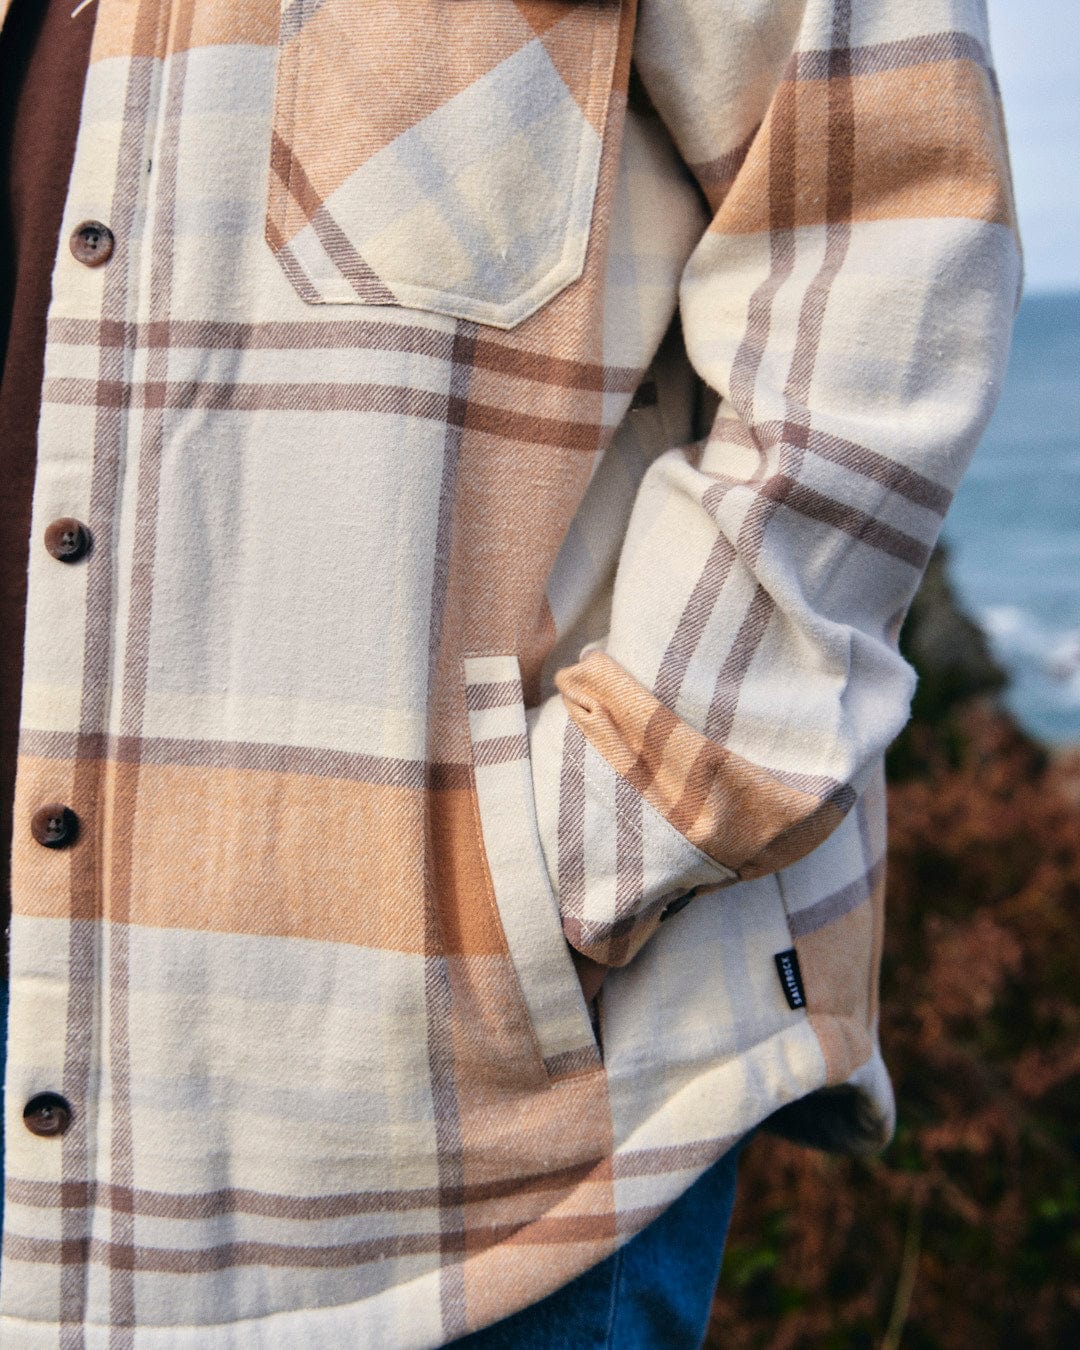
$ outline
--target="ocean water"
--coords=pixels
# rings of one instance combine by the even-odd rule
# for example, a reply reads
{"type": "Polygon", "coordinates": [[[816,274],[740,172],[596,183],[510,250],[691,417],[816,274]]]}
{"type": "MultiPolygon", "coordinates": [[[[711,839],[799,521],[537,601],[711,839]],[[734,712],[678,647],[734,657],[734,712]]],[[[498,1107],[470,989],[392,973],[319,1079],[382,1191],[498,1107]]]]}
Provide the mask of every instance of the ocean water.
{"type": "Polygon", "coordinates": [[[1022,724],[1049,743],[1080,743],[1080,292],[1064,294],[1036,294],[1024,298],[1017,318],[1008,372],[1000,402],[946,519],[942,537],[950,549],[952,578],[963,606],[989,634],[993,648],[1013,680],[1006,699],[1022,724]]]}

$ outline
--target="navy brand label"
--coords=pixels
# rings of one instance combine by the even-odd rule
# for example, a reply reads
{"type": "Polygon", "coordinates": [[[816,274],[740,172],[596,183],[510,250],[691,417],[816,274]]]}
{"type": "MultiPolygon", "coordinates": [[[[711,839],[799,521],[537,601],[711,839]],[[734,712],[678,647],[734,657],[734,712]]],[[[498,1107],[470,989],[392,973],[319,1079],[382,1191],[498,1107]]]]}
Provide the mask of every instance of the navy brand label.
{"type": "Polygon", "coordinates": [[[791,948],[775,954],[774,959],[785,996],[791,1010],[806,1007],[806,999],[796,950],[791,948]]]}

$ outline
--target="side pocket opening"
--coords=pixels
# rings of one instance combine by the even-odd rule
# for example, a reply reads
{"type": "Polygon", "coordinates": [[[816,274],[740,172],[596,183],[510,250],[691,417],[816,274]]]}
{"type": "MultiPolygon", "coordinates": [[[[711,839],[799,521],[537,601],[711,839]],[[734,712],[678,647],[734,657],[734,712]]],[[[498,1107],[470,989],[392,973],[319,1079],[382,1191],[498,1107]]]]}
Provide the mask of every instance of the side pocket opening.
{"type": "Polygon", "coordinates": [[[464,659],[465,687],[482,840],[506,942],[545,1067],[553,1078],[600,1068],[600,1048],[563,931],[538,833],[520,669],[516,654],[467,655],[464,659]]]}

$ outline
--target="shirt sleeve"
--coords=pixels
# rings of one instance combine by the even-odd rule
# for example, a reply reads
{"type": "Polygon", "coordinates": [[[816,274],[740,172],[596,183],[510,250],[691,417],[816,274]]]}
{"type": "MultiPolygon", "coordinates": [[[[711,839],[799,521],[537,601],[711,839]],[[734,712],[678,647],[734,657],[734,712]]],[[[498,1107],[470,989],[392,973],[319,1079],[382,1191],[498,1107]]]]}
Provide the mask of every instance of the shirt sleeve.
{"type": "Polygon", "coordinates": [[[915,675],[897,650],[897,636],[957,485],[987,420],[1002,380],[1021,272],[1003,122],[982,0],[642,0],[634,56],[643,86],[709,202],[711,221],[683,269],[678,300],[687,355],[720,400],[708,434],[696,443],[669,448],[651,464],[637,491],[615,578],[609,633],[554,677],[558,693],[530,713],[529,733],[540,836],[568,940],[576,949],[610,966],[628,962],[671,910],[703,890],[696,903],[724,903],[723,887],[785,867],[819,845],[843,819],[908,716],[915,675]]]}

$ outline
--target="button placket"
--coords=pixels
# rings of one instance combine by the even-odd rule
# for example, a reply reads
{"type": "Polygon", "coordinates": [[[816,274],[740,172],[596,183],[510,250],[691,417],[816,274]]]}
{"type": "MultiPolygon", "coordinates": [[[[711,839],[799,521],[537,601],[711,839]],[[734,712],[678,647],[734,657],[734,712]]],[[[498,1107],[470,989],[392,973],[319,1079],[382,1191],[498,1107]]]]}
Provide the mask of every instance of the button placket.
{"type": "MultiPolygon", "coordinates": [[[[80,830],[79,817],[71,807],[62,802],[45,802],[33,812],[29,824],[31,835],[42,848],[61,851],[76,844],[80,830]]],[[[55,1092],[47,1091],[33,1095],[24,1105],[23,1120],[28,1131],[43,1139],[61,1136],[68,1130],[73,1118],[73,1108],[66,1098],[55,1092]]],[[[89,527],[75,517],[62,516],[51,521],[44,530],[43,543],[51,558],[66,565],[78,563],[90,552],[93,540],[89,527]]],[[[115,236],[108,226],[97,220],[85,220],[74,228],[68,238],[69,251],[76,261],[89,268],[96,268],[108,262],[115,249],[115,236]]]]}

